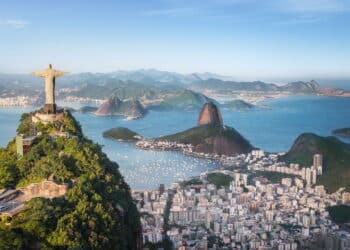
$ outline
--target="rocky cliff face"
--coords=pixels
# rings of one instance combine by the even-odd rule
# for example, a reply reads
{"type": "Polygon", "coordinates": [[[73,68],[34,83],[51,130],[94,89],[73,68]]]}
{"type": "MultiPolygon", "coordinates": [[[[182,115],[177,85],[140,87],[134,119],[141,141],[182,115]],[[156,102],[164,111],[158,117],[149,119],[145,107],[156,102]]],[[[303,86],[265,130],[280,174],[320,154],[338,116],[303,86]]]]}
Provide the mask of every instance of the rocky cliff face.
{"type": "Polygon", "coordinates": [[[129,118],[138,118],[144,116],[146,113],[146,111],[142,105],[138,100],[131,100],[122,103],[121,108],[125,107],[124,108],[124,110],[125,111],[121,112],[129,118]]]}
{"type": "Polygon", "coordinates": [[[105,116],[112,115],[116,112],[117,108],[119,105],[121,101],[117,98],[110,98],[104,102],[96,111],[95,113],[96,115],[105,116]]]}
{"type": "Polygon", "coordinates": [[[198,126],[211,124],[212,125],[223,125],[223,121],[222,118],[221,113],[215,104],[211,102],[204,104],[199,115],[198,121],[197,124],[198,126]]]}
{"type": "Polygon", "coordinates": [[[146,111],[142,105],[138,100],[133,100],[121,101],[120,99],[116,98],[111,98],[106,101],[96,110],[95,115],[103,116],[116,115],[121,115],[125,116],[130,119],[133,119],[142,117],[146,112],[146,111]]]}

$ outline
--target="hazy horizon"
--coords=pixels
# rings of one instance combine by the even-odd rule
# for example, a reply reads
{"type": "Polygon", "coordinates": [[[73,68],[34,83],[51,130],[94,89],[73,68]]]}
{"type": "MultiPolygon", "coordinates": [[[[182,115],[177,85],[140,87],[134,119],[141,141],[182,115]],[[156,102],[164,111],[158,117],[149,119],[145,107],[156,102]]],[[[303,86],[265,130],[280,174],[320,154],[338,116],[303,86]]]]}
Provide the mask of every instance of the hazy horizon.
{"type": "MultiPolygon", "coordinates": [[[[165,70],[161,72],[179,74],[183,75],[198,74],[211,74],[216,75],[220,78],[221,77],[225,77],[229,79],[222,79],[224,80],[231,81],[244,82],[261,81],[267,83],[271,83],[279,85],[287,84],[288,83],[298,81],[302,81],[307,82],[313,80],[317,81],[321,86],[326,87],[331,87],[342,88],[346,90],[350,90],[350,78],[315,78],[309,77],[311,78],[272,78],[260,79],[258,78],[254,79],[253,77],[246,79],[239,78],[232,75],[222,75],[215,72],[196,72],[184,73],[173,71],[165,71],[165,70]]],[[[144,72],[151,71],[162,71],[157,69],[151,68],[139,68],[141,69],[131,70],[117,69],[113,71],[103,72],[88,72],[90,71],[82,72],[68,72],[71,74],[75,75],[87,73],[98,74],[110,74],[118,72],[127,72],[132,73],[130,72],[146,71],[144,72]]],[[[30,75],[32,72],[18,73],[14,73],[0,72],[0,75],[30,75]]],[[[43,66],[42,69],[48,66],[43,66]]]]}

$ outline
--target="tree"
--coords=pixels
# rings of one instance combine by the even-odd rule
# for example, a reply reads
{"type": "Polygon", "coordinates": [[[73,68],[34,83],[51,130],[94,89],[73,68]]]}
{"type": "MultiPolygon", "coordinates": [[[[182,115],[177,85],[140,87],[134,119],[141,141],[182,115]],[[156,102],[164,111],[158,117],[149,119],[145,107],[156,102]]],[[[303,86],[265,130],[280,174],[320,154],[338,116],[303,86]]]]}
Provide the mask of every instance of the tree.
{"type": "Polygon", "coordinates": [[[17,167],[15,163],[15,156],[10,154],[9,152],[3,149],[0,149],[0,188],[11,188],[15,187],[19,177],[19,172],[17,167]]]}

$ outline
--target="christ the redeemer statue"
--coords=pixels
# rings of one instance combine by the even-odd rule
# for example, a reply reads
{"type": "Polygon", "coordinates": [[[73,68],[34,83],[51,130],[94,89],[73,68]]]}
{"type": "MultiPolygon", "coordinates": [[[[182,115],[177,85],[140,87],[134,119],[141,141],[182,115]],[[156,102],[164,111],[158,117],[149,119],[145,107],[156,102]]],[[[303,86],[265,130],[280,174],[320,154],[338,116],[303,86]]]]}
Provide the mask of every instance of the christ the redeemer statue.
{"type": "Polygon", "coordinates": [[[55,78],[58,77],[62,76],[67,73],[53,69],[51,64],[50,63],[48,68],[42,71],[34,71],[33,73],[37,76],[44,78],[45,78],[45,95],[46,99],[45,101],[44,112],[48,114],[54,114],[56,113],[55,94],[55,78]]]}

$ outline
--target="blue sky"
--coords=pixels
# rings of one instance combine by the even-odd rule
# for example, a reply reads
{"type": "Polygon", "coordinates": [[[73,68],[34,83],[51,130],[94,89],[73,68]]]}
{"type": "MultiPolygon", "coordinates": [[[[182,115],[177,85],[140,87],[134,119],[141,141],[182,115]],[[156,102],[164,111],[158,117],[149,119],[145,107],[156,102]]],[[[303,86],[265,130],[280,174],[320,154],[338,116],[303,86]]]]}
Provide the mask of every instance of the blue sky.
{"type": "Polygon", "coordinates": [[[277,80],[323,78],[350,78],[350,0],[195,0],[155,0],[101,1],[59,0],[31,1],[1,0],[0,5],[0,72],[11,73],[26,73],[36,69],[40,69],[51,63],[58,68],[73,72],[108,72],[116,70],[131,70],[143,68],[153,68],[184,73],[208,71],[231,76],[241,80],[277,80]]]}

